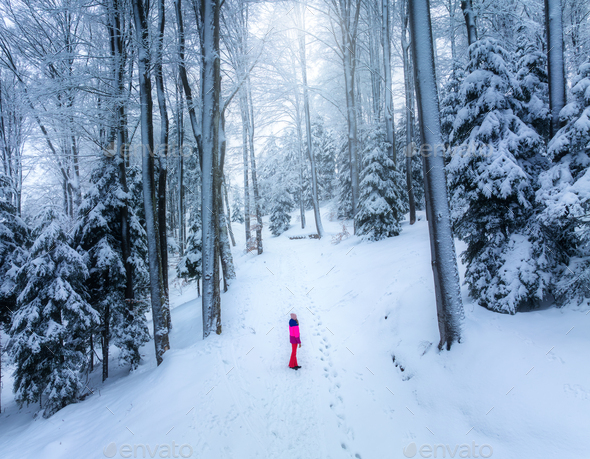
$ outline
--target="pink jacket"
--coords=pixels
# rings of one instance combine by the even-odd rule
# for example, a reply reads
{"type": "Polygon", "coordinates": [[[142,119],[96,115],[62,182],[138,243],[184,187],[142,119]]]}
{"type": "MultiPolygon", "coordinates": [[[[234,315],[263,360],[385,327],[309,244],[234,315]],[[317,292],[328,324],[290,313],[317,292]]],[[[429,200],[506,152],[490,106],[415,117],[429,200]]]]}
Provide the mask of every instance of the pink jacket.
{"type": "Polygon", "coordinates": [[[297,321],[293,319],[292,318],[289,322],[290,339],[290,343],[300,344],[301,343],[300,339],[300,335],[299,326],[297,321]]]}

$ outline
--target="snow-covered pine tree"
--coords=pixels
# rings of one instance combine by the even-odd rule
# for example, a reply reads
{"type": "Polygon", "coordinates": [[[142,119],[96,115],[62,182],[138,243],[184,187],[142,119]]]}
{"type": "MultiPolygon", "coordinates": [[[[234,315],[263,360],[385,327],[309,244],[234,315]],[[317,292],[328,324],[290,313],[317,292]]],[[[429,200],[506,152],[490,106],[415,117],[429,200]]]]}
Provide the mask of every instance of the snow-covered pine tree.
{"type": "Polygon", "coordinates": [[[535,177],[530,174],[539,170],[535,165],[542,142],[541,137],[517,116],[522,110],[520,85],[506,63],[512,58],[494,39],[483,39],[474,43],[469,49],[471,59],[461,89],[462,107],[458,113],[449,139],[454,149],[447,169],[455,234],[468,245],[462,256],[467,266],[465,277],[471,295],[481,305],[495,311],[514,314],[522,304],[542,299],[547,293],[549,278],[543,246],[527,223],[533,218],[534,185],[535,177]]]}
{"type": "Polygon", "coordinates": [[[35,239],[28,259],[19,271],[17,307],[9,332],[10,338],[9,346],[11,358],[15,364],[14,382],[15,398],[18,404],[39,402],[44,409],[43,416],[48,417],[67,405],[77,401],[83,388],[81,373],[86,364],[86,350],[91,330],[97,326],[100,319],[98,313],[88,304],[85,283],[88,277],[88,271],[83,257],[71,247],[71,239],[64,229],[65,218],[48,209],[43,214],[40,222],[33,232],[35,239]]]}
{"type": "Polygon", "coordinates": [[[286,188],[282,187],[274,197],[271,211],[269,228],[274,236],[278,236],[289,229],[291,217],[290,212],[295,208],[293,199],[286,188]]]}
{"type": "Polygon", "coordinates": [[[332,131],[326,129],[322,118],[318,117],[312,124],[312,133],[313,149],[316,157],[317,169],[318,192],[320,201],[328,201],[334,197],[334,183],[336,175],[336,162],[337,146],[332,131]]]}
{"type": "Polygon", "coordinates": [[[383,125],[379,126],[370,132],[368,141],[362,156],[362,167],[359,204],[355,222],[356,234],[360,235],[369,240],[377,241],[389,237],[399,235],[401,228],[400,222],[405,212],[403,203],[402,190],[403,178],[397,169],[393,161],[387,154],[387,144],[383,125]]]}
{"type": "Polygon", "coordinates": [[[548,146],[548,155],[552,163],[551,168],[540,176],[541,187],[537,192],[537,199],[544,207],[539,219],[556,242],[556,256],[559,263],[556,267],[556,296],[562,301],[590,297],[590,138],[590,62],[581,65],[573,83],[572,91],[573,100],[560,111],[561,120],[565,125],[557,133],[548,146]]]}
{"type": "Polygon", "coordinates": [[[350,170],[350,157],[347,145],[346,140],[340,141],[340,146],[337,150],[336,157],[337,172],[335,180],[335,191],[337,199],[337,218],[342,219],[349,219],[353,217],[352,212],[352,184],[350,170]]]}
{"type": "Polygon", "coordinates": [[[10,315],[15,311],[17,294],[16,283],[16,274],[24,262],[27,255],[26,250],[29,240],[29,231],[26,224],[17,214],[17,210],[13,203],[13,186],[10,178],[0,172],[0,328],[9,321],[10,315]]]}
{"type": "Polygon", "coordinates": [[[144,326],[146,315],[150,308],[149,299],[149,270],[147,264],[147,236],[145,228],[144,210],[142,196],[142,178],[141,169],[136,166],[127,167],[128,201],[127,199],[129,217],[131,248],[131,254],[130,261],[133,267],[134,299],[130,309],[133,313],[133,320],[125,323],[126,327],[114,327],[113,332],[114,344],[120,348],[119,361],[129,363],[134,367],[139,358],[137,343],[145,339],[145,333],[148,333],[147,337],[149,340],[149,331],[144,326]]]}
{"type": "MultiPolygon", "coordinates": [[[[118,176],[118,168],[113,159],[104,158],[93,172],[90,179],[91,185],[85,196],[79,212],[82,217],[76,229],[76,241],[85,258],[89,273],[89,278],[86,283],[90,303],[100,316],[100,326],[95,332],[101,337],[102,349],[103,381],[108,377],[109,348],[112,340],[114,344],[121,348],[120,361],[129,363],[134,370],[139,363],[140,357],[139,348],[150,339],[144,308],[140,300],[129,305],[125,299],[126,275],[122,250],[122,232],[120,214],[128,198],[120,187],[118,176]]],[[[130,207],[129,214],[132,227],[137,217],[130,207]]]]}
{"type": "Polygon", "coordinates": [[[192,211],[190,218],[190,230],[187,241],[185,252],[176,268],[178,277],[188,280],[196,280],[198,283],[202,276],[202,222],[200,213],[197,211],[192,211]]]}
{"type": "Polygon", "coordinates": [[[463,66],[456,62],[453,62],[452,69],[442,92],[442,99],[440,105],[441,134],[442,134],[444,143],[448,144],[449,139],[458,110],[461,108],[462,104],[460,92],[461,84],[465,76],[463,66]]]}
{"type": "Polygon", "coordinates": [[[243,224],[245,220],[244,217],[243,205],[243,201],[240,193],[237,191],[233,194],[232,209],[232,213],[231,218],[232,222],[242,223],[243,224]]]}
{"type": "Polygon", "coordinates": [[[137,166],[132,166],[127,169],[128,196],[131,248],[131,260],[133,267],[133,281],[136,305],[146,307],[145,311],[149,310],[149,272],[147,264],[147,237],[145,226],[144,210],[142,196],[142,174],[141,169],[137,166]]]}
{"type": "Polygon", "coordinates": [[[548,92],[547,57],[539,48],[538,44],[532,38],[533,34],[526,27],[520,27],[519,32],[518,46],[516,51],[517,61],[517,70],[516,77],[520,84],[522,92],[522,108],[518,114],[520,118],[539,133],[546,142],[549,138],[550,124],[550,118],[548,92]]]}
{"type": "MultiPolygon", "coordinates": [[[[419,152],[420,136],[419,125],[414,125],[414,140],[416,147],[413,152],[411,163],[411,175],[412,189],[414,196],[415,205],[417,210],[423,210],[425,206],[424,181],[423,174],[423,159],[419,152]]],[[[407,146],[406,121],[407,111],[401,114],[400,121],[396,123],[396,140],[397,154],[400,159],[398,163],[399,171],[402,176],[406,176],[407,161],[405,160],[408,153],[407,146]]],[[[404,209],[409,207],[408,193],[407,188],[403,194],[404,209]]]]}

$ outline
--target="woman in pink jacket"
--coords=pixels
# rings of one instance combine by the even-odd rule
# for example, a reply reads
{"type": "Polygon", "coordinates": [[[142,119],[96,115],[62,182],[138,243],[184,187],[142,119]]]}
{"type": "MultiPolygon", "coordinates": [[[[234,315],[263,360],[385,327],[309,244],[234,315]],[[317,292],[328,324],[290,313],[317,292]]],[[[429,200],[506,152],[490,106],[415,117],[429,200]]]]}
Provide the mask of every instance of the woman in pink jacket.
{"type": "Polygon", "coordinates": [[[289,367],[295,370],[297,370],[302,367],[298,365],[296,355],[297,349],[297,345],[301,346],[300,336],[299,325],[296,314],[290,313],[291,318],[289,322],[290,340],[292,347],[292,351],[290,360],[289,367]]]}

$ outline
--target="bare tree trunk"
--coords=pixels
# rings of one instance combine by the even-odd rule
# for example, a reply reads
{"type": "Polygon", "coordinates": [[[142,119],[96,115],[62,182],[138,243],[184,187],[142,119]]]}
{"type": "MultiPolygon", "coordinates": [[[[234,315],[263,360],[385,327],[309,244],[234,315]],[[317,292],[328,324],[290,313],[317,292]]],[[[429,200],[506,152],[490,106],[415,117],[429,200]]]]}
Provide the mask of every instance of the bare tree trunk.
{"type": "Polygon", "coordinates": [[[247,93],[247,100],[249,108],[249,136],[250,156],[254,202],[257,222],[256,229],[257,250],[259,255],[263,253],[262,236],[262,219],[260,203],[260,197],[258,187],[257,174],[254,144],[254,114],[252,97],[249,77],[248,76],[246,85],[247,93]]]}
{"type": "Polygon", "coordinates": [[[244,225],[245,229],[246,245],[248,251],[248,245],[251,238],[250,217],[250,203],[249,180],[249,170],[248,147],[248,133],[249,129],[248,112],[248,105],[247,101],[246,90],[242,89],[240,92],[240,107],[242,122],[243,161],[244,169],[244,214],[245,218],[244,225]]]}
{"type": "Polygon", "coordinates": [[[468,46],[470,46],[477,41],[477,33],[475,15],[473,8],[472,0],[463,0],[461,3],[461,7],[463,11],[464,16],[467,29],[468,46]]]}
{"type": "Polygon", "coordinates": [[[177,139],[179,159],[178,172],[178,215],[179,237],[180,256],[184,255],[185,239],[184,191],[184,151],[183,147],[184,137],[183,97],[181,88],[178,88],[177,92],[178,96],[178,101],[177,118],[176,122],[177,126],[177,139]]]}
{"type": "Polygon", "coordinates": [[[382,0],[382,34],[383,58],[385,81],[385,108],[384,113],[385,117],[386,137],[388,144],[388,155],[393,160],[397,168],[397,163],[393,122],[392,82],[391,73],[391,53],[390,46],[391,42],[390,35],[390,0],[382,0]]]}
{"type": "MultiPolygon", "coordinates": [[[[298,196],[301,224],[301,228],[304,229],[306,225],[304,195],[304,181],[303,172],[304,168],[302,138],[303,137],[302,130],[302,123],[300,105],[300,96],[298,88],[295,88],[295,115],[296,125],[298,154],[297,161],[299,172],[299,191],[298,196]]],[[[295,59],[292,59],[292,66],[293,76],[297,81],[297,74],[295,64],[295,59]]]]}
{"type": "Polygon", "coordinates": [[[226,147],[225,130],[225,119],[224,112],[220,113],[220,158],[217,172],[216,191],[218,225],[219,236],[218,236],[224,284],[224,292],[227,291],[232,280],[236,278],[235,270],[233,260],[228,234],[228,225],[223,205],[223,195],[222,191],[223,183],[223,173],[226,147]]]}
{"type": "Polygon", "coordinates": [[[109,357],[110,335],[110,305],[106,305],[103,318],[102,335],[102,379],[103,383],[108,377],[109,369],[109,357]]]}
{"type": "Polygon", "coordinates": [[[456,45],[455,26],[456,20],[455,16],[456,12],[456,0],[448,0],[448,8],[450,20],[450,30],[449,39],[451,46],[451,56],[452,62],[457,62],[456,49],[456,45]]]}
{"type": "Polygon", "coordinates": [[[195,103],[193,99],[192,92],[188,79],[185,62],[185,40],[184,25],[183,21],[181,0],[175,0],[175,8],[177,21],[179,45],[178,47],[179,59],[179,66],[178,68],[185,94],[192,130],[196,141],[199,158],[199,162],[202,163],[202,139],[201,128],[198,123],[196,114],[195,103]]]}
{"type": "Polygon", "coordinates": [[[94,370],[94,352],[95,354],[94,345],[94,334],[90,332],[89,341],[90,359],[89,370],[91,374],[94,370]]]}
{"type": "Polygon", "coordinates": [[[320,238],[324,236],[324,232],[322,223],[319,204],[316,166],[313,148],[310,114],[309,100],[307,82],[307,77],[305,39],[305,8],[298,8],[301,22],[298,32],[299,45],[303,90],[304,108],[307,139],[307,148],[311,169],[312,200],[317,233],[320,238]]]}
{"type": "Polygon", "coordinates": [[[401,34],[401,40],[403,61],[405,92],[405,100],[406,108],[405,112],[406,118],[406,152],[405,156],[406,166],[406,181],[408,196],[410,216],[410,224],[413,225],[416,220],[416,210],[412,179],[412,167],[413,145],[414,110],[413,101],[414,92],[412,72],[409,53],[410,45],[407,39],[408,14],[407,9],[407,0],[403,0],[400,4],[401,8],[402,27],[401,34]]]}
{"type": "Polygon", "coordinates": [[[164,353],[170,348],[168,333],[167,320],[163,306],[162,283],[162,271],[156,213],[156,200],[154,182],[154,174],[155,170],[153,154],[154,150],[153,125],[153,102],[151,96],[151,80],[149,72],[150,65],[148,56],[149,36],[147,18],[143,0],[133,0],[133,7],[136,37],[138,44],[138,68],[140,92],[141,115],[142,170],[145,215],[148,244],[148,252],[150,279],[150,287],[156,355],[157,365],[162,362],[164,353]]]}
{"type": "Polygon", "coordinates": [[[304,167],[302,141],[301,125],[299,122],[298,127],[298,154],[299,176],[299,204],[300,210],[301,228],[304,229],[306,225],[305,211],[304,192],[304,186],[303,169],[304,167]]]}
{"type": "Polygon", "coordinates": [[[201,0],[201,13],[200,34],[202,38],[202,119],[201,123],[203,128],[202,148],[202,211],[203,227],[202,254],[203,284],[202,303],[203,335],[205,339],[211,332],[221,333],[221,307],[219,277],[219,253],[216,247],[220,243],[217,239],[218,231],[217,201],[216,197],[219,154],[220,100],[220,88],[221,84],[219,49],[220,0],[201,0]]]}
{"type": "Polygon", "coordinates": [[[231,218],[231,211],[230,204],[228,198],[228,194],[225,176],[223,173],[222,181],[222,185],[223,189],[225,206],[226,212],[226,217],[229,234],[231,238],[232,246],[235,247],[236,245],[235,238],[233,232],[231,218]]]}
{"type": "Polygon", "coordinates": [[[358,144],[357,135],[356,103],[355,99],[354,80],[354,67],[352,63],[351,53],[346,46],[344,67],[346,86],[347,116],[348,138],[349,157],[351,170],[352,202],[352,212],[354,217],[357,212],[359,193],[359,178],[357,144],[358,144]]]}
{"type": "MultiPolygon", "coordinates": [[[[382,102],[381,89],[382,77],[380,68],[381,64],[379,44],[383,45],[385,26],[383,21],[384,17],[381,17],[381,32],[378,28],[380,16],[378,12],[380,8],[386,5],[379,6],[376,2],[371,2],[366,5],[368,16],[369,24],[373,25],[368,29],[369,41],[369,58],[372,100],[372,117],[377,123],[381,118],[382,102]],[[381,41],[379,38],[380,31],[381,33],[381,41]]],[[[386,57],[384,54],[383,59],[383,64],[385,67],[385,61],[386,57]]],[[[385,86],[385,92],[387,92],[387,83],[385,86]]],[[[385,48],[382,49],[385,53],[385,48]]],[[[388,115],[384,113],[385,117],[388,115]]]]}
{"type": "Polygon", "coordinates": [[[157,208],[158,220],[158,225],[162,271],[162,282],[163,286],[162,297],[164,302],[162,306],[168,329],[172,328],[169,304],[168,265],[167,222],[166,219],[167,211],[166,207],[167,201],[167,180],[169,132],[169,122],[166,103],[162,65],[163,44],[165,28],[165,0],[159,0],[158,5],[158,14],[159,32],[157,36],[157,47],[155,67],[155,76],[158,102],[160,114],[160,144],[157,149],[159,161],[158,188],[158,204],[157,208]]]}
{"type": "Polygon", "coordinates": [[[545,18],[548,50],[547,54],[548,60],[549,101],[551,117],[550,132],[551,136],[555,135],[561,126],[559,115],[560,111],[564,107],[566,98],[564,64],[563,36],[562,13],[561,0],[545,0],[545,18]]]}
{"type": "MultiPolygon", "coordinates": [[[[77,145],[76,138],[72,134],[71,139],[72,149],[71,147],[72,155],[72,168],[73,174],[72,183],[73,200],[75,207],[75,211],[77,211],[82,201],[82,194],[80,182],[80,177],[79,158],[77,145]]],[[[73,117],[70,122],[73,127],[74,122],[73,117]]]]}
{"type": "Polygon", "coordinates": [[[409,4],[409,13],[416,89],[422,140],[422,145],[430,145],[434,150],[433,155],[424,155],[425,173],[424,179],[427,184],[429,205],[427,206],[432,261],[440,338],[439,349],[450,349],[453,342],[461,342],[461,321],[463,317],[463,310],[456,257],[448,202],[440,126],[438,98],[435,75],[429,0],[411,0],[409,4]]]}

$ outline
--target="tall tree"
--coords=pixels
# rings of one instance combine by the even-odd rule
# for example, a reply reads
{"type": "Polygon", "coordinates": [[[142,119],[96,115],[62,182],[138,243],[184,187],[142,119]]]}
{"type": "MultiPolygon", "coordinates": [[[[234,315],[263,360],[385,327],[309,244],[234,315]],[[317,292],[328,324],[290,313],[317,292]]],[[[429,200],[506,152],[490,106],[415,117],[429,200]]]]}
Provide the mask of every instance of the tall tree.
{"type": "Polygon", "coordinates": [[[390,34],[391,30],[390,19],[390,0],[381,0],[382,4],[382,34],[383,60],[385,80],[385,106],[384,111],[386,139],[388,145],[388,155],[397,166],[396,150],[395,145],[392,92],[391,63],[391,39],[390,34]]]}
{"type": "Polygon", "coordinates": [[[62,408],[78,400],[83,390],[82,373],[86,364],[85,353],[90,330],[97,325],[99,318],[97,312],[89,305],[84,283],[88,277],[88,272],[82,256],[71,247],[71,239],[64,229],[65,218],[48,209],[42,216],[34,232],[35,240],[29,257],[18,273],[18,289],[20,293],[10,329],[10,354],[16,366],[14,383],[15,399],[19,405],[40,402],[44,417],[49,417],[62,408]]]}
{"type": "Polygon", "coordinates": [[[310,108],[308,90],[307,74],[306,51],[305,28],[305,4],[298,7],[298,15],[300,23],[298,29],[298,36],[300,60],[302,80],[305,121],[308,158],[310,162],[311,174],[312,196],[312,200],[316,225],[316,229],[320,238],[323,237],[324,233],[319,206],[317,171],[315,155],[313,148],[311,124],[310,108]]]}
{"type": "MultiPolygon", "coordinates": [[[[125,155],[128,139],[125,97],[125,66],[127,58],[127,49],[124,45],[124,36],[128,20],[122,10],[124,7],[119,0],[112,0],[108,6],[108,26],[110,41],[112,64],[113,85],[114,119],[111,137],[115,146],[114,153],[114,160],[118,165],[118,174],[119,188],[121,192],[122,202],[119,213],[121,229],[120,239],[122,258],[125,270],[125,285],[124,296],[127,307],[125,315],[127,326],[132,328],[136,322],[137,308],[138,304],[135,298],[135,292],[132,257],[131,224],[125,155]]],[[[132,366],[137,364],[139,360],[139,355],[133,344],[131,344],[132,366]]]]}
{"type": "Polygon", "coordinates": [[[27,121],[23,104],[23,93],[15,76],[10,74],[4,73],[0,70],[0,159],[2,163],[4,175],[12,181],[12,189],[7,198],[14,204],[17,215],[21,216],[22,204],[23,158],[27,129],[26,130],[27,121]]]}
{"type": "MultiPolygon", "coordinates": [[[[160,144],[158,145],[157,152],[159,160],[158,167],[157,207],[159,240],[162,275],[162,297],[165,305],[169,305],[168,266],[167,217],[166,203],[167,197],[168,152],[169,146],[169,123],[163,72],[163,50],[165,27],[165,0],[158,0],[158,30],[156,36],[156,54],[154,66],[157,94],[160,116],[160,144]]],[[[171,329],[171,320],[169,312],[167,315],[167,327],[171,329]]]]}
{"type": "Polygon", "coordinates": [[[456,148],[448,167],[455,229],[458,237],[467,243],[467,249],[462,255],[467,267],[465,276],[471,295],[481,305],[493,310],[506,313],[516,313],[521,303],[542,300],[548,288],[543,242],[538,231],[532,231],[527,225],[534,220],[534,191],[536,178],[545,160],[538,153],[542,145],[542,138],[518,116],[522,106],[522,91],[507,62],[513,57],[494,40],[485,38],[471,46],[472,56],[461,89],[462,108],[458,113],[450,140],[456,148]]]}
{"type": "Polygon", "coordinates": [[[551,167],[540,176],[541,187],[537,192],[537,200],[543,207],[539,217],[545,229],[557,243],[554,252],[559,258],[554,269],[555,295],[560,302],[571,300],[580,301],[590,295],[590,225],[588,219],[588,210],[590,206],[590,152],[588,146],[590,142],[590,62],[581,65],[578,73],[573,80],[572,99],[561,112],[564,125],[557,133],[548,146],[548,156],[551,161],[551,167]]]}
{"type": "Polygon", "coordinates": [[[416,207],[414,194],[414,186],[412,178],[412,163],[414,140],[414,82],[412,72],[412,65],[410,59],[410,41],[408,38],[408,24],[409,18],[407,5],[408,1],[404,0],[400,2],[401,34],[401,40],[403,64],[405,97],[406,145],[405,153],[406,185],[408,197],[410,224],[414,224],[416,220],[416,207]]]}
{"type": "Polygon", "coordinates": [[[86,284],[89,305],[100,315],[100,323],[97,329],[92,331],[101,337],[102,357],[102,380],[106,380],[109,375],[109,350],[112,342],[121,348],[120,360],[129,364],[134,368],[138,366],[140,358],[139,348],[149,339],[145,314],[139,308],[135,301],[130,302],[126,297],[127,274],[121,242],[123,235],[120,213],[127,207],[126,193],[122,191],[120,187],[117,157],[102,159],[91,175],[91,186],[80,207],[81,217],[75,230],[75,241],[85,259],[89,274],[86,284]]]}
{"type": "Polygon", "coordinates": [[[357,128],[357,96],[355,88],[357,58],[355,54],[357,48],[358,28],[361,5],[361,0],[330,0],[336,16],[340,30],[340,42],[337,43],[343,66],[347,110],[346,113],[348,133],[348,148],[350,160],[350,169],[352,193],[352,215],[356,215],[359,195],[358,133],[357,128]]]}
{"type": "Polygon", "coordinates": [[[217,172],[219,157],[220,99],[221,76],[220,71],[220,33],[219,29],[220,21],[220,0],[201,0],[200,9],[200,22],[199,26],[202,39],[202,118],[201,124],[203,132],[202,145],[202,249],[203,283],[202,303],[203,337],[207,337],[212,332],[221,333],[221,305],[219,281],[219,257],[216,251],[216,241],[218,233],[217,202],[215,194],[217,172]]]}
{"type": "Polygon", "coordinates": [[[560,0],[545,0],[545,15],[547,42],[548,52],[547,50],[549,89],[549,100],[551,116],[551,136],[555,135],[560,127],[560,120],[559,116],[561,109],[565,106],[566,96],[565,73],[563,39],[562,8],[560,0]]]}
{"type": "Polygon", "coordinates": [[[154,177],[155,172],[154,161],[153,109],[152,88],[150,72],[148,14],[144,0],[133,0],[133,11],[137,44],[141,115],[141,143],[143,195],[148,246],[151,300],[156,358],[158,366],[163,360],[163,355],[170,347],[168,332],[169,311],[163,289],[163,282],[162,265],[156,208],[156,201],[154,177]]]}
{"type": "MultiPolygon", "coordinates": [[[[201,137],[202,136],[201,127],[198,122],[197,115],[197,102],[193,97],[192,91],[188,77],[186,66],[187,66],[185,54],[186,43],[182,4],[182,0],[175,0],[175,8],[177,24],[178,38],[178,71],[186,99],[188,112],[192,130],[197,147],[198,155],[201,161],[202,152],[201,137]]],[[[195,10],[198,14],[198,9],[195,10]]]]}
{"type": "Polygon", "coordinates": [[[392,159],[389,155],[389,147],[383,125],[379,125],[370,133],[366,148],[363,154],[361,182],[361,192],[358,211],[355,224],[358,234],[370,240],[376,241],[388,237],[400,235],[401,230],[400,221],[403,215],[404,211],[399,184],[403,181],[392,159]]]}
{"type": "MultiPolygon", "coordinates": [[[[29,231],[27,226],[18,214],[16,206],[13,202],[14,198],[14,187],[11,179],[0,171],[0,335],[10,323],[11,315],[16,311],[17,301],[17,274],[19,269],[24,263],[27,257],[27,247],[29,243],[29,231]]],[[[0,385],[2,382],[2,367],[0,358],[0,385]]],[[[0,357],[3,351],[0,343],[0,357]]],[[[2,408],[0,398],[0,413],[2,408]]]]}
{"type": "Polygon", "coordinates": [[[259,255],[263,253],[262,232],[262,218],[261,199],[258,186],[256,162],[254,143],[254,132],[255,128],[254,109],[249,75],[246,80],[246,99],[248,110],[248,133],[250,156],[250,162],[251,168],[254,203],[257,223],[256,224],[256,241],[257,251],[259,255]]]}
{"type": "Polygon", "coordinates": [[[409,15],[419,117],[423,145],[428,145],[435,150],[432,155],[424,155],[424,179],[428,187],[427,206],[433,274],[440,336],[439,349],[450,349],[452,344],[461,340],[461,320],[464,316],[460,290],[458,269],[452,231],[443,158],[441,149],[442,143],[440,127],[438,98],[435,74],[429,0],[411,0],[409,4],[409,15]]]}

